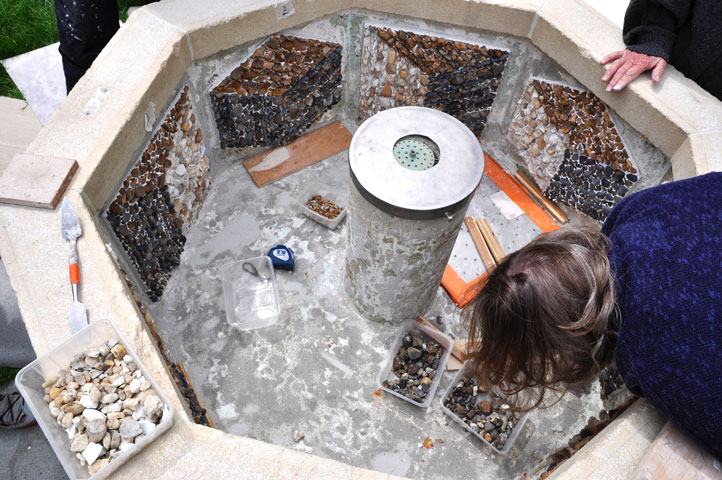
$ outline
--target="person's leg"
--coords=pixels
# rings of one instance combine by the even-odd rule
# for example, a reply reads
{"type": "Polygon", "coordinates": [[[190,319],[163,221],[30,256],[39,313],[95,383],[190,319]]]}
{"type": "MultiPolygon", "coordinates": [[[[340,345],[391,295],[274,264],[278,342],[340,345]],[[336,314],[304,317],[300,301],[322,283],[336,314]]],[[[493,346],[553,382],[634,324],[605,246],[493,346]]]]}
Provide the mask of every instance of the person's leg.
{"type": "Polygon", "coordinates": [[[55,0],[56,19],[60,37],[60,51],[62,58],[68,93],[90,66],[100,52],[119,28],[119,17],[117,0],[55,0]]]}

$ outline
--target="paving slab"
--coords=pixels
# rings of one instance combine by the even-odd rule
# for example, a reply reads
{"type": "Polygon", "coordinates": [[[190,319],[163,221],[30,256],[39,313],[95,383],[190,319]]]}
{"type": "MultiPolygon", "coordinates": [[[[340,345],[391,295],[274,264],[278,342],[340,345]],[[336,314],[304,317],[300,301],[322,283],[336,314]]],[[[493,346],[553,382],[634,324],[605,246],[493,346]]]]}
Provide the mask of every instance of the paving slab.
{"type": "Polygon", "coordinates": [[[47,123],[66,97],[66,87],[61,56],[58,49],[59,43],[53,44],[16,56],[1,61],[13,81],[21,92],[42,125],[47,123]]]}

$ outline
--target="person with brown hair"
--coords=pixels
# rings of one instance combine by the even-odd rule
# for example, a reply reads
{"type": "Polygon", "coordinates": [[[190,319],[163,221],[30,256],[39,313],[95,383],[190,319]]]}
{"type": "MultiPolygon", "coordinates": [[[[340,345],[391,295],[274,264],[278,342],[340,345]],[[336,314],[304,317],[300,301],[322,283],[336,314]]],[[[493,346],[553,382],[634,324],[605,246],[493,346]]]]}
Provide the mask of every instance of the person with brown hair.
{"type": "Polygon", "coordinates": [[[489,275],[488,281],[465,317],[472,345],[478,345],[470,354],[471,365],[480,383],[502,394],[506,402],[521,410],[548,405],[569,389],[589,382],[614,361],[630,392],[644,397],[668,418],[708,448],[717,457],[722,459],[722,411],[719,407],[722,396],[722,172],[661,185],[628,196],[613,209],[601,230],[565,228],[542,235],[510,256],[489,275]]]}

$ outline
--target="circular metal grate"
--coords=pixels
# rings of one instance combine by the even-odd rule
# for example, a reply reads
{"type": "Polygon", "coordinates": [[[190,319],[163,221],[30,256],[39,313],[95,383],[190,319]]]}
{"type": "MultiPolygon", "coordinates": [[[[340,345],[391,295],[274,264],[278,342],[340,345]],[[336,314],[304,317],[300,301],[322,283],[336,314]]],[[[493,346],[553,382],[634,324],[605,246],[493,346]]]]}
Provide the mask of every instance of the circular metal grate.
{"type": "Polygon", "coordinates": [[[420,135],[410,135],[400,139],[394,144],[393,153],[395,160],[402,166],[410,170],[421,171],[429,169],[436,165],[439,159],[439,147],[430,139],[420,135]]]}

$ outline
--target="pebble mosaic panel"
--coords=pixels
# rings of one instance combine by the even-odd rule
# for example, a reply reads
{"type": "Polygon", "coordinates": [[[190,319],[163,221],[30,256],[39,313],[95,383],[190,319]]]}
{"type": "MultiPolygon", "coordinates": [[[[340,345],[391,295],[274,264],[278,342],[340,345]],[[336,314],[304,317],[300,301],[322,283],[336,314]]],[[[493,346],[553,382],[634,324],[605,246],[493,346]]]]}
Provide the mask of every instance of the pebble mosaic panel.
{"type": "Polygon", "coordinates": [[[554,174],[550,183],[544,192],[545,196],[561,202],[597,220],[604,220],[610,212],[613,206],[621,200],[638,179],[636,175],[596,161],[584,155],[566,150],[558,172],[554,174]]]}
{"type": "Polygon", "coordinates": [[[189,88],[186,86],[158,129],[122,184],[115,199],[108,206],[106,218],[144,284],[151,300],[156,302],[161,295],[173,268],[178,265],[185,241],[184,233],[202,205],[209,187],[209,162],[202,144],[203,135],[189,98],[189,88]]]}
{"type": "Polygon", "coordinates": [[[421,34],[372,26],[367,26],[364,34],[361,75],[359,114],[359,124],[379,111],[399,106],[414,105],[438,109],[455,117],[464,123],[478,136],[483,133],[508,56],[508,52],[477,45],[421,34]]]}
{"type": "Polygon", "coordinates": [[[509,131],[509,137],[526,163],[527,168],[549,199],[564,203],[599,220],[604,220],[608,212],[624,195],[629,186],[625,182],[637,182],[637,171],[605,106],[593,93],[538,79],[532,79],[519,100],[509,131]],[[578,187],[582,187],[592,193],[581,193],[578,187]],[[620,174],[623,180],[624,188],[619,188],[620,174]]]}
{"type": "Polygon", "coordinates": [[[276,34],[254,51],[252,55],[211,91],[210,96],[222,147],[270,147],[285,145],[305,132],[326,111],[341,100],[341,71],[342,47],[338,44],[276,34]]]}

